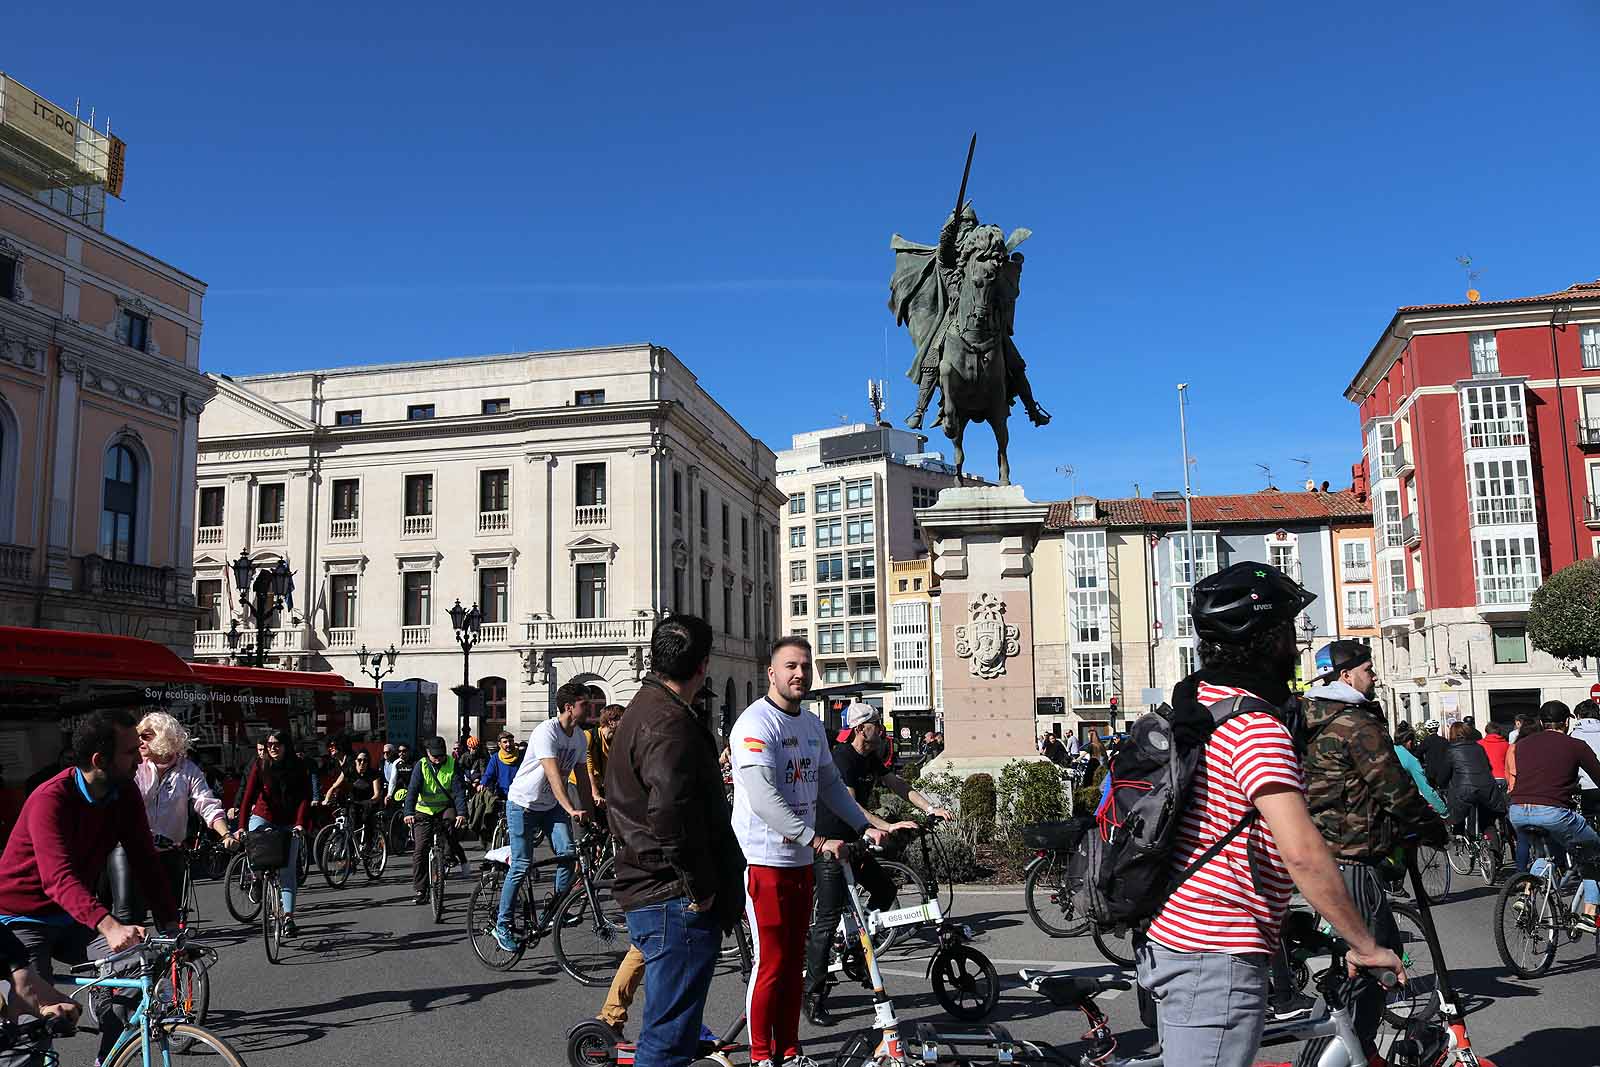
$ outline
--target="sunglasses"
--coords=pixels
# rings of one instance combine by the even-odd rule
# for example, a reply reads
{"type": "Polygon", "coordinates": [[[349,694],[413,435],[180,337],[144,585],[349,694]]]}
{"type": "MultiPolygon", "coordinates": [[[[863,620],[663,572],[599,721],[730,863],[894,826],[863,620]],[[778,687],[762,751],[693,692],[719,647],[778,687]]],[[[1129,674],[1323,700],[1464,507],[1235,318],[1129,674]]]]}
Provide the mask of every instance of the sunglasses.
{"type": "Polygon", "coordinates": [[[269,741],[265,743],[265,747],[269,749],[281,749],[285,746],[282,742],[276,741],[269,741]]]}

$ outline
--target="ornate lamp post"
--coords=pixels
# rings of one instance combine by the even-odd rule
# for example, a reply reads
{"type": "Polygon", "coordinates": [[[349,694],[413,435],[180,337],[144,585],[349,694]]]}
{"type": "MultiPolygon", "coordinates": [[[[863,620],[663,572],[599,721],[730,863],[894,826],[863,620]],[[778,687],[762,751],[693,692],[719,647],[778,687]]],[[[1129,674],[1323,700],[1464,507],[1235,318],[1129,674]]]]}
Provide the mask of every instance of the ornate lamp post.
{"type": "Polygon", "coordinates": [[[386,651],[369,652],[364,643],[357,653],[358,661],[362,673],[372,678],[375,688],[380,688],[382,678],[394,672],[396,659],[399,654],[392,643],[386,651]]]}
{"type": "Polygon", "coordinates": [[[474,699],[478,691],[470,683],[470,651],[478,643],[482,622],[482,612],[476,603],[470,609],[464,609],[458,598],[448,611],[455,638],[463,651],[463,679],[461,685],[452,689],[458,697],[458,739],[464,741],[470,732],[470,721],[474,699]]]}
{"type": "Polygon", "coordinates": [[[226,636],[229,648],[236,661],[244,665],[263,667],[274,636],[270,623],[272,616],[281,609],[293,610],[293,575],[286,560],[281,559],[271,567],[257,567],[244,549],[231,565],[235,587],[239,592],[241,609],[255,628],[255,643],[240,653],[240,646],[246,633],[240,629],[238,616],[232,618],[226,636]]]}
{"type": "MultiPolygon", "coordinates": [[[[1301,619],[1299,626],[1299,632],[1306,645],[1306,653],[1309,660],[1315,655],[1314,642],[1316,635],[1316,626],[1309,614],[1304,614],[1301,619]]],[[[1315,664],[1313,659],[1307,676],[1306,685],[1310,683],[1310,676],[1315,673],[1315,664]]]]}

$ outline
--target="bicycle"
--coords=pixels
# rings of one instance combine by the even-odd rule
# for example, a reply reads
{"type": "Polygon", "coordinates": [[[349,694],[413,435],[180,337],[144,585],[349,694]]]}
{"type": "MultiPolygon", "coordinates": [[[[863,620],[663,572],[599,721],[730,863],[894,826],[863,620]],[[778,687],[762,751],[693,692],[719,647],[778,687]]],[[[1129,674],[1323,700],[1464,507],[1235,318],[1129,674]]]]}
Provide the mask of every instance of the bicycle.
{"type": "Polygon", "coordinates": [[[1094,824],[1080,819],[1043,823],[1022,829],[1024,844],[1036,850],[1036,856],[1025,868],[1024,893],[1027,913],[1035,925],[1050,937],[1059,938],[1082,936],[1091,926],[1083,891],[1088,859],[1088,834],[1094,824]]]}
{"type": "Polygon", "coordinates": [[[53,1038],[73,1036],[76,1032],[76,1026],[71,1020],[58,1017],[30,1018],[25,1021],[5,1019],[0,1021],[0,1052],[6,1055],[5,1062],[18,1064],[18,1067],[59,1067],[59,1057],[53,1050],[53,1038]],[[16,1058],[27,1053],[26,1060],[16,1058]]]}
{"type": "MultiPolygon", "coordinates": [[[[1552,856],[1562,852],[1544,830],[1524,826],[1520,831],[1530,839],[1530,854],[1536,858],[1532,870],[1509,877],[1499,893],[1495,914],[1495,944],[1503,963],[1521,978],[1537,978],[1548,972],[1562,943],[1578,943],[1588,931],[1577,928],[1576,920],[1581,901],[1580,878],[1600,878],[1600,853],[1585,849],[1580,856],[1564,855],[1558,863],[1552,856]]],[[[1600,932],[1594,935],[1596,955],[1600,955],[1600,932]]]]}
{"type": "Polygon", "coordinates": [[[252,924],[258,919],[261,906],[261,878],[251,862],[246,849],[241,849],[230,861],[225,872],[225,906],[236,921],[245,924],[252,924]]]}
{"type": "Polygon", "coordinates": [[[1480,830],[1480,816],[1478,807],[1473,804],[1461,826],[1452,825],[1450,839],[1446,849],[1449,865],[1456,875],[1466,876],[1476,871],[1488,885],[1494,885],[1504,858],[1504,841],[1500,831],[1499,818],[1494,821],[1487,830],[1480,830]]]}
{"type": "Polygon", "coordinates": [[[336,812],[333,823],[319,832],[315,847],[318,865],[329,887],[340,888],[346,884],[358,861],[370,882],[381,878],[387,864],[388,849],[384,834],[376,830],[373,818],[358,819],[355,806],[346,806],[336,812]]]}
{"type": "Polygon", "coordinates": [[[435,827],[427,863],[426,885],[434,923],[443,923],[446,873],[450,857],[450,846],[453,840],[454,828],[453,824],[435,827]]]}
{"type": "MultiPolygon", "coordinates": [[[[1477,1067],[1479,1061],[1471,1049],[1459,996],[1455,991],[1441,951],[1415,853],[1407,851],[1407,871],[1420,899],[1417,914],[1429,957],[1437,962],[1436,985],[1425,1009],[1409,1013],[1402,1025],[1403,1033],[1390,1049],[1388,1063],[1427,1067],[1477,1067]]],[[[1088,1047],[1072,1056],[1045,1045],[1025,1044],[1027,1054],[1012,1061],[1050,1064],[1054,1067],[1163,1067],[1162,1053],[1138,1057],[1116,1057],[1117,1040],[1104,1013],[1095,1002],[1095,996],[1106,991],[1132,989],[1134,983],[1123,977],[1088,977],[1062,972],[1037,974],[1021,971],[1024,983],[1059,1007],[1077,1008],[1090,1024],[1083,1037],[1088,1047]]],[[[1319,980],[1326,1009],[1318,1018],[1268,1023],[1263,1031],[1262,1046],[1295,1041],[1307,1042],[1296,1060],[1296,1067],[1365,1067],[1367,1059],[1355,1030],[1350,1010],[1343,1002],[1344,947],[1334,939],[1323,946],[1332,958],[1319,980]]],[[[1397,987],[1393,976],[1384,971],[1379,980],[1391,992],[1397,987]]],[[[1413,1000],[1425,995],[1412,990],[1413,1000]]]]}
{"type": "MultiPolygon", "coordinates": [[[[848,906],[840,918],[828,967],[830,973],[840,973],[869,989],[873,988],[872,960],[882,953],[877,944],[887,942],[882,933],[928,925],[934,928],[938,947],[929,960],[926,972],[940,1005],[953,1017],[968,1022],[980,1021],[992,1013],[999,1000],[999,977],[991,961],[982,952],[968,945],[976,936],[972,928],[945,917],[936,898],[912,906],[871,911],[866,891],[860,888],[854,876],[854,862],[867,853],[870,847],[859,843],[851,846],[852,861],[840,862],[848,906]]],[[[921,830],[925,841],[927,826],[921,830]]]]}
{"type": "MultiPolygon", "coordinates": [[[[271,964],[279,964],[288,918],[283,906],[279,871],[287,864],[289,856],[285,855],[283,864],[264,864],[258,868],[260,893],[260,925],[267,958],[271,964]]],[[[299,844],[299,851],[303,853],[305,849],[302,832],[297,829],[290,832],[291,842],[284,852],[292,852],[295,844],[299,844]]],[[[254,862],[260,862],[266,855],[268,846],[257,846],[261,851],[254,862]]],[[[264,829],[252,831],[252,835],[264,834],[264,829]]],[[[280,835],[282,831],[269,831],[280,835]]]]}
{"type": "Polygon", "coordinates": [[[624,913],[612,894],[614,859],[601,859],[608,834],[589,826],[570,855],[549,857],[533,861],[513,903],[508,931],[516,946],[510,952],[501,948],[495,937],[500,898],[510,865],[487,857],[481,863],[479,881],[469,900],[467,914],[469,941],[476,957],[488,968],[502,972],[516,965],[547,933],[551,936],[556,960],[564,972],[584,986],[608,985],[630,944],[624,913]],[[533,898],[533,887],[546,870],[564,867],[573,873],[573,880],[560,900],[552,901],[541,918],[533,898]]]}
{"type": "Polygon", "coordinates": [[[72,982],[83,990],[130,990],[139,992],[139,1000],[124,1029],[104,1059],[105,1067],[128,1067],[158,1064],[170,1067],[172,1056],[199,1049],[218,1057],[218,1063],[243,1067],[245,1061],[219,1036],[188,1020],[187,1014],[162,999],[159,990],[161,978],[174,956],[185,951],[189,937],[188,931],[181,930],[174,936],[150,936],[145,942],[101,960],[73,968],[72,982]],[[138,960],[138,978],[122,978],[111,976],[119,961],[138,960]]]}

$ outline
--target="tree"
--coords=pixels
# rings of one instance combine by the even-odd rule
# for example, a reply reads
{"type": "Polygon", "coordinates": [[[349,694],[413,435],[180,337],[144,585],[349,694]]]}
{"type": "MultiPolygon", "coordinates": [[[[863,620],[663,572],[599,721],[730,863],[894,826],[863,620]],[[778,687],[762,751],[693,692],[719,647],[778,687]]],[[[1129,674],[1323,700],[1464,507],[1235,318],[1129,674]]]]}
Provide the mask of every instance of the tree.
{"type": "Polygon", "coordinates": [[[1558,659],[1573,660],[1600,656],[1600,560],[1589,559],[1576,562],[1554,573],[1533,595],[1527,621],[1527,635],[1532,646],[1558,659]]]}

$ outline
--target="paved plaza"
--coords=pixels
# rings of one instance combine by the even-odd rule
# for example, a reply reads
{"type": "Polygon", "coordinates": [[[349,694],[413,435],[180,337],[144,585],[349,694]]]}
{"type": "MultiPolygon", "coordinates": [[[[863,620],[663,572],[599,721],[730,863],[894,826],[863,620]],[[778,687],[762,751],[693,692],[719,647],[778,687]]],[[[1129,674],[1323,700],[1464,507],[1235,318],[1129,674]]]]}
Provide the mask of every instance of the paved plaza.
{"type": "MultiPolygon", "coordinates": [[[[200,885],[201,924],[221,954],[213,975],[211,1026],[233,1043],[251,1067],[304,1067],[388,1062],[398,1054],[406,1063],[536,1065],[564,1063],[564,1031],[599,1008],[605,990],[580,987],[557,968],[547,942],[513,971],[498,974],[480,965],[465,939],[464,916],[471,880],[452,881],[445,924],[434,925],[428,908],[409,905],[409,882],[393,864],[381,883],[370,885],[358,876],[343,890],[328,890],[317,873],[297,909],[302,933],[277,967],[267,964],[258,933],[236,925],[223,909],[220,884],[200,885]]],[[[1532,983],[1512,979],[1497,957],[1492,937],[1494,896],[1480,886],[1436,911],[1447,952],[1472,1009],[1470,1027],[1476,1049],[1502,1067],[1534,1067],[1591,1062],[1572,1055],[1595,1040],[1596,982],[1600,969],[1591,944],[1564,949],[1549,977],[1532,983]]],[[[1008,982],[995,1018],[1017,1035],[1072,1046],[1083,1029],[1081,1015],[1056,1011],[1014,979],[1019,967],[1084,967],[1086,974],[1111,972],[1087,937],[1050,941],[1027,920],[1020,889],[963,888],[956,894],[955,913],[980,931],[979,947],[992,958],[1008,982]]],[[[929,949],[915,945],[886,961],[885,972],[904,1019],[935,1019],[941,1012],[923,975],[929,949]]],[[[842,1024],[828,1032],[805,1031],[810,1052],[831,1054],[848,1034],[871,1025],[870,1002],[864,990],[844,988],[832,1000],[842,1024]]],[[[714,982],[706,1021],[720,1029],[743,1008],[743,984],[730,966],[714,982]]],[[[1149,1045],[1154,1036],[1139,1027],[1135,997],[1126,993],[1104,1002],[1128,1052],[1149,1045]]],[[[94,1037],[83,1034],[63,1043],[63,1063],[92,1063],[94,1037]]],[[[1292,1047],[1263,1051],[1262,1062],[1293,1059],[1292,1047]]]]}

